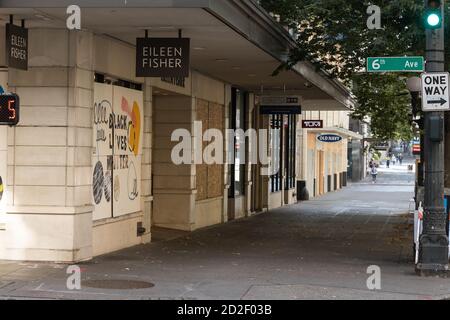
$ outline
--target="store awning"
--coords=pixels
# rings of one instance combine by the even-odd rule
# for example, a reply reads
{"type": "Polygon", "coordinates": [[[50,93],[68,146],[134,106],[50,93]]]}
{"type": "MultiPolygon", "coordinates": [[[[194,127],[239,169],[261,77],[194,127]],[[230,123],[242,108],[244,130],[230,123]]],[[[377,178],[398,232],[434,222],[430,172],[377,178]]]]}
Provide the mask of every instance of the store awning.
{"type": "MultiPolygon", "coordinates": [[[[355,103],[347,89],[324,72],[318,71],[311,63],[304,61],[297,64],[292,70],[283,72],[276,76],[272,76],[273,71],[287,58],[289,49],[295,46],[295,41],[285,29],[275,21],[253,1],[225,0],[160,0],[156,1],[140,0],[121,1],[117,0],[83,0],[75,2],[82,8],[82,28],[135,45],[136,38],[144,35],[146,29],[151,37],[177,37],[180,28],[184,37],[191,38],[191,63],[193,68],[212,77],[259,94],[270,95],[298,95],[302,97],[304,110],[350,110],[355,103]]],[[[10,13],[14,15],[16,20],[25,19],[27,27],[66,28],[66,8],[74,1],[56,0],[2,0],[0,11],[0,26],[8,22],[10,13]]]]}

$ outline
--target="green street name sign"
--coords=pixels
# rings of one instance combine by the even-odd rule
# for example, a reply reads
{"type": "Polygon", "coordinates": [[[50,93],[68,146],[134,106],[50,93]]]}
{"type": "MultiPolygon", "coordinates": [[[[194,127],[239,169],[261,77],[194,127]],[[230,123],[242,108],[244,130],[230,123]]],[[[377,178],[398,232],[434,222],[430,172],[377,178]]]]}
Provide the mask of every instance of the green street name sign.
{"type": "Polygon", "coordinates": [[[425,65],[423,57],[369,57],[367,60],[367,72],[423,72],[425,65]]]}

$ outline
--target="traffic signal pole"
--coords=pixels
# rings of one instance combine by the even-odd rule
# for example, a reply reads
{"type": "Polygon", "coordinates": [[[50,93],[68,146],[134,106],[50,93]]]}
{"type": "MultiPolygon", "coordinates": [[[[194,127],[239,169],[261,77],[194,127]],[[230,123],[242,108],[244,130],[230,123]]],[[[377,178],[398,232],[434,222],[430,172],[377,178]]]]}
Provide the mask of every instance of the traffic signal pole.
{"type": "MultiPolygon", "coordinates": [[[[420,238],[419,262],[416,267],[417,273],[425,276],[442,274],[449,270],[448,246],[449,242],[446,232],[447,215],[444,206],[444,112],[425,112],[425,128],[424,163],[425,167],[424,198],[424,209],[423,232],[420,238]],[[436,138],[436,126],[439,126],[438,131],[438,136],[443,138],[436,138]]],[[[444,20],[440,29],[426,29],[426,72],[445,72],[444,20]]],[[[440,2],[441,16],[444,19],[444,8],[445,2],[444,0],[440,2]]],[[[429,5],[430,1],[426,0],[425,6],[429,5]]]]}

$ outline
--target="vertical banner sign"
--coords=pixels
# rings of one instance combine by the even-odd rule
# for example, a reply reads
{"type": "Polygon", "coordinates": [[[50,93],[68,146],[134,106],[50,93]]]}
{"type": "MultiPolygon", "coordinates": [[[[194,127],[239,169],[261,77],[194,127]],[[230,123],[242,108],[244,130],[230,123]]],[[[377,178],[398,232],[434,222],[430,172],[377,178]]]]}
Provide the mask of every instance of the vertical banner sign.
{"type": "Polygon", "coordinates": [[[94,145],[92,181],[93,201],[95,205],[94,220],[116,217],[141,211],[140,193],[143,128],[143,92],[116,86],[96,83],[94,89],[94,145]]]}
{"type": "Polygon", "coordinates": [[[412,148],[413,155],[420,155],[421,153],[421,144],[420,137],[415,137],[413,141],[412,148]]]}
{"type": "Polygon", "coordinates": [[[190,39],[186,38],[137,38],[136,53],[136,77],[163,77],[184,78],[189,77],[190,63],[190,39]]]}
{"type": "Polygon", "coordinates": [[[12,68],[23,70],[28,70],[28,29],[11,24],[6,24],[6,53],[7,65],[12,68]]]}

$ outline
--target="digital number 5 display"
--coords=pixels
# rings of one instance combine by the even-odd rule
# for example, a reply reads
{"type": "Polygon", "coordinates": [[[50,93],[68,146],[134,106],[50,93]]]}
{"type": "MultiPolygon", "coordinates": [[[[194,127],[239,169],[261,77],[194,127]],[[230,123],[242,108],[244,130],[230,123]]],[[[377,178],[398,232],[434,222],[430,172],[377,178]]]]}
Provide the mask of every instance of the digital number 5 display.
{"type": "Polygon", "coordinates": [[[0,96],[0,125],[8,125],[13,126],[18,124],[19,120],[19,97],[15,94],[4,94],[0,96]]]}

